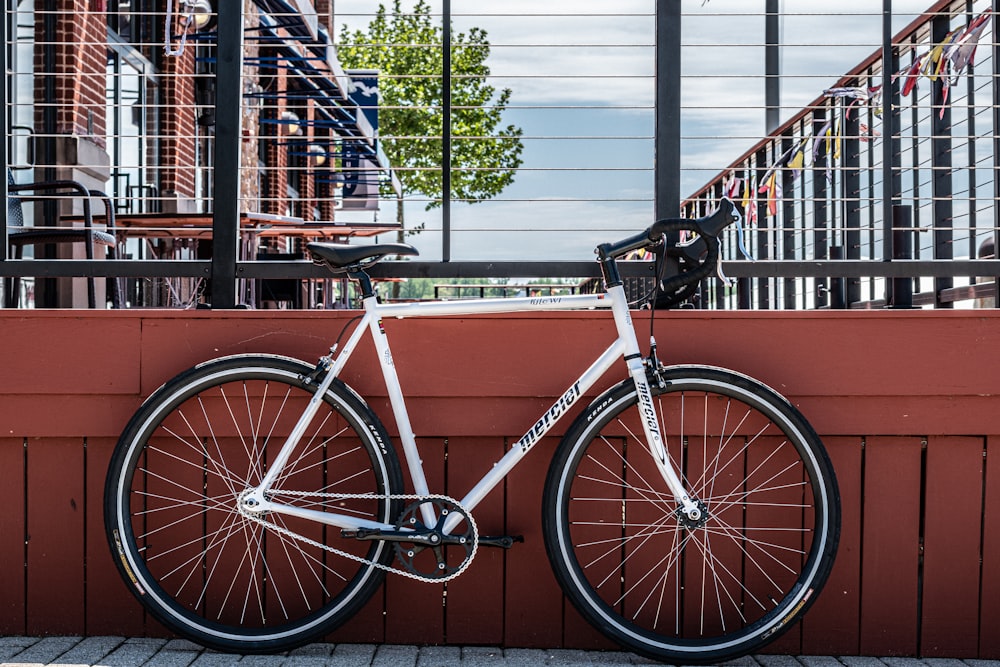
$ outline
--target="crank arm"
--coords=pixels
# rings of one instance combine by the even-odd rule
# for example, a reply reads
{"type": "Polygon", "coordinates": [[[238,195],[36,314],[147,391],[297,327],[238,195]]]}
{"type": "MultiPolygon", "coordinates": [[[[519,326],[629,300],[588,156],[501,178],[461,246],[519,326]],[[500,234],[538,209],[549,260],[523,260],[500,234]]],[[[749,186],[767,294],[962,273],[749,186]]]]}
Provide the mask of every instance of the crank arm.
{"type": "Polygon", "coordinates": [[[523,543],[525,537],[518,535],[516,536],[480,536],[478,539],[479,546],[486,547],[494,547],[506,549],[512,548],[515,543],[523,543]]]}
{"type": "Polygon", "coordinates": [[[345,530],[340,533],[346,539],[355,539],[365,541],[381,540],[386,542],[403,543],[411,543],[431,547],[452,544],[465,544],[466,540],[465,536],[444,536],[432,531],[415,531],[379,530],[359,529],[357,530],[345,530]]]}

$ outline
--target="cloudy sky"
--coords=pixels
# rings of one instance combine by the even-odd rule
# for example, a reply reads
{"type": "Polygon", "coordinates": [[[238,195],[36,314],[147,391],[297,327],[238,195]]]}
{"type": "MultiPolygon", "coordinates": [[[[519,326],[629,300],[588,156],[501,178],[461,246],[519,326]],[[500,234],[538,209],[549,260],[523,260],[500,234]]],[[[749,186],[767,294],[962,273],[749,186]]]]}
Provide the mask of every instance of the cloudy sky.
{"type": "MultiPolygon", "coordinates": [[[[451,0],[455,28],[462,32],[475,25],[486,30],[492,47],[489,62],[493,85],[514,91],[505,120],[524,129],[524,165],[515,183],[494,200],[473,205],[454,203],[452,210],[452,260],[589,259],[596,243],[640,230],[652,222],[654,54],[654,0],[577,0],[570,2],[551,0],[451,0]]],[[[697,189],[764,136],[764,0],[683,0],[682,196],[697,189]]],[[[883,3],[873,0],[782,0],[782,117],[788,117],[819,96],[842,75],[880,47],[883,3]]],[[[411,239],[427,260],[440,258],[440,214],[413,203],[407,207],[407,225],[423,222],[429,230],[411,239]]],[[[337,25],[365,26],[377,0],[336,0],[337,25]]],[[[931,0],[892,0],[894,32],[904,27],[931,5],[931,0]]],[[[384,216],[394,215],[394,207],[385,207],[384,216]]],[[[431,0],[430,5],[439,12],[440,0],[431,0]]]]}

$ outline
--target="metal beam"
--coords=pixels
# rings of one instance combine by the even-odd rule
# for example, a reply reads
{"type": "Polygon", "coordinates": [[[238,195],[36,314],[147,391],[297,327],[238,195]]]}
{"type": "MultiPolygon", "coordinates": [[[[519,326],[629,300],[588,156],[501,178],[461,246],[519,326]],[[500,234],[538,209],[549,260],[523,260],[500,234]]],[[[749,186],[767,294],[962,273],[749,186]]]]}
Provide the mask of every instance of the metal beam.
{"type": "MultiPolygon", "coordinates": [[[[900,260],[889,262],[870,260],[759,260],[754,262],[736,261],[724,263],[724,273],[732,278],[771,277],[932,277],[960,275],[992,277],[1000,273],[1000,260],[991,259],[965,260],[900,260]]],[[[537,261],[517,261],[405,262],[386,261],[371,267],[368,273],[377,278],[443,278],[540,276],[556,278],[577,277],[600,277],[597,261],[559,262],[537,261]]],[[[76,277],[80,276],[159,277],[210,277],[210,260],[163,260],[149,261],[123,260],[30,260],[8,260],[0,264],[0,276],[76,277]]],[[[238,278],[326,278],[332,276],[329,271],[308,261],[280,261],[237,262],[238,278]]],[[[648,277],[653,275],[654,265],[648,262],[620,262],[620,274],[629,277],[648,277]]]]}
{"type": "Polygon", "coordinates": [[[212,309],[234,308],[236,304],[236,262],[238,258],[239,231],[240,185],[241,116],[243,52],[243,3],[230,0],[219,3],[216,81],[216,110],[214,187],[211,300],[212,309]]]}
{"type": "Polygon", "coordinates": [[[765,114],[766,134],[770,135],[779,127],[781,119],[780,83],[781,69],[781,22],[779,0],[766,0],[765,8],[765,114]]]}
{"type": "MultiPolygon", "coordinates": [[[[953,224],[954,210],[953,205],[952,116],[951,103],[942,99],[946,83],[943,75],[933,83],[931,92],[932,100],[930,107],[931,139],[932,200],[934,245],[933,259],[952,259],[954,242],[953,224]],[[932,101],[941,101],[940,107],[932,101]]],[[[946,39],[950,31],[950,17],[937,16],[931,22],[931,43],[940,44],[946,39]]],[[[939,293],[955,286],[952,277],[940,277],[935,280],[935,292],[939,293]]],[[[939,303],[936,307],[947,308],[953,307],[951,303],[939,303]]],[[[970,146],[974,145],[974,141],[968,141],[970,146]]],[[[973,161],[966,168],[971,168],[973,161]]],[[[974,187],[969,189],[974,192],[974,187]]]]}
{"type": "Polygon", "coordinates": [[[442,262],[449,262],[451,258],[451,225],[452,181],[451,177],[452,145],[451,113],[452,101],[452,70],[451,0],[443,0],[442,21],[442,159],[441,167],[442,171],[442,262]]]}
{"type": "Polygon", "coordinates": [[[681,23],[682,19],[681,0],[657,0],[656,6],[655,107],[654,213],[656,219],[673,218],[679,215],[681,202],[680,187],[681,161],[681,23]]]}
{"type": "MultiPolygon", "coordinates": [[[[7,44],[14,44],[11,16],[13,0],[3,0],[3,14],[0,18],[0,34],[5,42],[0,50],[0,71],[7,72],[10,68],[7,44]]],[[[17,77],[6,77],[4,82],[0,89],[0,116],[5,134],[11,131],[11,124],[9,116],[8,95],[8,87],[17,77]]],[[[1,244],[0,249],[0,263],[8,259],[8,229],[5,214],[5,219],[0,237],[1,244]]],[[[8,147],[10,143],[8,134],[0,144],[0,152],[5,168],[9,170],[11,157],[8,153],[8,147]]],[[[8,183],[5,175],[0,186],[3,201],[7,203],[8,195],[8,183]]]]}

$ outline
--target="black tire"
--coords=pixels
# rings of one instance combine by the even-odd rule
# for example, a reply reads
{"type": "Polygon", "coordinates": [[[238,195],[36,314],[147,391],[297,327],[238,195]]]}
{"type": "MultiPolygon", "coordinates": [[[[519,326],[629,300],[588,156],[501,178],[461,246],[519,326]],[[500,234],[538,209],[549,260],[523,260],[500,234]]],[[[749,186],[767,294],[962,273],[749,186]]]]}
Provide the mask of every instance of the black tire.
{"type": "Polygon", "coordinates": [[[543,528],[548,555],[562,588],[577,609],[594,627],[625,647],[651,658],[684,664],[717,662],[754,652],[789,628],[816,598],[832,567],[839,538],[840,515],[838,491],[832,467],[820,440],[798,411],[772,390],[748,377],[720,369],[699,366],[664,369],[665,387],[651,386],[668,452],[687,489],[708,508],[706,524],[683,526],[674,500],[652,460],[643,436],[633,381],[627,380],[602,395],[575,421],[558,448],[547,477],[543,505],[543,528]]]}
{"type": "MultiPolygon", "coordinates": [[[[394,554],[386,542],[343,539],[339,528],[275,513],[262,517],[288,532],[279,531],[248,518],[236,509],[240,492],[256,484],[314,391],[305,381],[312,368],[301,362],[277,356],[234,356],[211,361],[182,373],[155,392],[136,413],[121,436],[110,463],[105,490],[105,525],[114,559],[127,584],[146,609],[167,627],[200,644],[228,652],[280,652],[318,638],[351,617],[375,592],[384,578],[384,570],[320,548],[321,543],[376,563],[387,564],[394,554]]],[[[372,495],[368,498],[281,495],[281,502],[321,510],[328,508],[392,524],[400,508],[384,496],[402,493],[402,474],[385,429],[363,401],[343,383],[335,380],[272,491],[372,495]]]]}

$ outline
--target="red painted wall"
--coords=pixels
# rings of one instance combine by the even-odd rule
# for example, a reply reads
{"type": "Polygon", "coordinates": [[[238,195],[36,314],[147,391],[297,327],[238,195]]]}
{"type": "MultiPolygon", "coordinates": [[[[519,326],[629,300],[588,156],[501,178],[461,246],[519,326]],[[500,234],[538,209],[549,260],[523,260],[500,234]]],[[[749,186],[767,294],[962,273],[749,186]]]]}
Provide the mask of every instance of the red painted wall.
{"type": "MultiPolygon", "coordinates": [[[[817,428],[834,460],[843,498],[844,520],[841,549],[831,581],[802,624],[780,640],[774,650],[793,653],[907,655],[1000,658],[1000,354],[1000,311],[668,313],[657,318],[656,333],[664,361],[718,364],[755,376],[788,396],[817,428]]],[[[143,397],[174,374],[199,361],[236,352],[275,352],[312,360],[324,353],[353,312],[8,311],[0,313],[4,361],[0,384],[0,634],[160,634],[117,578],[103,536],[101,497],[105,468],[118,434],[143,397]]],[[[431,483],[461,490],[528,428],[614,335],[608,315],[586,313],[385,321],[431,483]]],[[[524,535],[527,541],[508,552],[483,550],[467,573],[447,588],[393,577],[358,618],[336,632],[332,640],[503,644],[528,647],[604,647],[564,600],[548,568],[538,524],[541,487],[555,439],[550,437],[476,512],[483,533],[524,535]]],[[[386,420],[384,391],[369,348],[363,348],[347,370],[345,380],[367,397],[386,420]]],[[[647,330],[646,313],[635,316],[641,340],[647,330]]]]}

